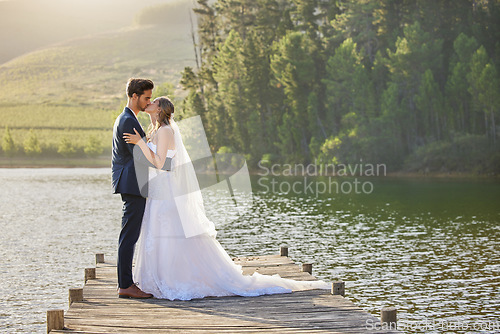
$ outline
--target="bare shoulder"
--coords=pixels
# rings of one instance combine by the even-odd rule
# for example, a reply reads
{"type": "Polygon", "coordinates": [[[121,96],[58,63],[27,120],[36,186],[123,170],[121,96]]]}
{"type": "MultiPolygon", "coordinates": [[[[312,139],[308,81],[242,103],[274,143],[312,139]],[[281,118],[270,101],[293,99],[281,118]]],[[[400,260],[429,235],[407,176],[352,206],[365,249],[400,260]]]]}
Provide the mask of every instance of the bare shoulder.
{"type": "Polygon", "coordinates": [[[158,133],[162,133],[168,135],[173,135],[174,132],[172,128],[168,125],[163,125],[165,126],[161,126],[158,130],[158,133]]]}
{"type": "Polygon", "coordinates": [[[174,132],[172,128],[170,126],[166,125],[161,127],[157,130],[159,140],[165,141],[168,142],[173,142],[174,138],[174,132]]]}

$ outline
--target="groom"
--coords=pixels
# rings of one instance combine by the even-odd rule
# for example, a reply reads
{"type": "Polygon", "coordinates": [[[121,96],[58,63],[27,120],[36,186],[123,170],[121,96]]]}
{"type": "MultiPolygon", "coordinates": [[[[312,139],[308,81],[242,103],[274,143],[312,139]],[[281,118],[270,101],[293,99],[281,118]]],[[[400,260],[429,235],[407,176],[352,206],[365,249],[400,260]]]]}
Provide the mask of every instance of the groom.
{"type": "Polygon", "coordinates": [[[128,97],[128,103],[123,112],[119,115],[114,124],[113,133],[112,160],[112,184],[114,193],[121,193],[123,204],[122,229],[119,237],[118,260],[117,269],[119,290],[118,294],[120,298],[151,298],[152,294],[145,293],[134,284],[132,277],[132,264],[134,253],[134,248],[139,236],[146,203],[147,191],[147,183],[140,180],[147,180],[148,166],[152,166],[147,160],[145,156],[137,156],[137,150],[134,164],[134,144],[126,143],[123,137],[123,133],[134,133],[135,128],[142,137],[146,137],[137,117],[138,113],[146,109],[150,102],[154,85],[152,81],[147,79],[137,79],[133,78],[128,81],[126,90],[128,97]]]}

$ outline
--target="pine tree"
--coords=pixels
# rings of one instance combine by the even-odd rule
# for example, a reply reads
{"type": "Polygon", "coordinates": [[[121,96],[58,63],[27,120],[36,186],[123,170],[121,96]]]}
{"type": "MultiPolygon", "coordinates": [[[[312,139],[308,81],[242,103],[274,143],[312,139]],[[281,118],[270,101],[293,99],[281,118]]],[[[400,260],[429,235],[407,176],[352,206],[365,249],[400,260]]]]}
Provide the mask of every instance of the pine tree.
{"type": "Polygon", "coordinates": [[[454,49],[455,55],[450,63],[450,73],[447,80],[445,88],[445,93],[449,120],[448,124],[450,129],[462,133],[474,133],[474,117],[472,117],[471,102],[471,98],[467,77],[470,67],[471,58],[475,51],[478,47],[477,42],[474,38],[461,33],[454,42],[454,49]]]}
{"type": "Polygon", "coordinates": [[[202,87],[202,83],[200,83],[200,79],[191,67],[185,67],[184,71],[180,74],[182,75],[180,82],[184,89],[188,91],[188,95],[184,100],[182,104],[182,113],[180,118],[198,115],[201,117],[204,124],[208,123],[206,112],[206,102],[203,95],[202,87]]]}
{"type": "Polygon", "coordinates": [[[273,104],[279,103],[275,88],[271,87],[270,82],[270,67],[269,56],[270,48],[261,48],[260,38],[254,30],[248,34],[243,46],[242,55],[243,64],[242,73],[243,71],[242,83],[244,90],[244,96],[248,114],[249,114],[247,124],[249,139],[250,151],[252,153],[254,160],[260,159],[264,153],[274,153],[273,144],[277,138],[273,129],[273,122],[271,108],[273,104]]]}
{"type": "Polygon", "coordinates": [[[444,113],[443,98],[438,85],[431,70],[427,69],[423,76],[418,92],[415,98],[417,112],[419,113],[418,119],[417,130],[418,135],[427,139],[431,139],[431,141],[443,139],[443,132],[446,128],[446,122],[447,120],[444,113]]]}
{"type": "Polygon", "coordinates": [[[408,121],[409,120],[408,113],[401,104],[400,95],[400,90],[397,84],[390,81],[387,88],[383,93],[381,99],[381,114],[380,118],[388,132],[392,140],[390,142],[391,146],[391,152],[394,160],[398,161],[403,159],[403,156],[409,153],[407,144],[410,140],[410,134],[408,130],[409,126],[408,121]]]}
{"type": "Polygon", "coordinates": [[[252,0],[256,3],[255,24],[251,30],[261,43],[261,45],[265,50],[276,41],[286,35],[286,32],[294,29],[293,23],[290,17],[290,13],[292,5],[289,1],[275,0],[252,0]]]}
{"type": "Polygon", "coordinates": [[[359,48],[357,51],[364,47],[368,60],[373,63],[375,59],[375,55],[378,50],[379,44],[377,33],[377,29],[375,25],[376,18],[375,13],[380,10],[380,3],[377,1],[362,0],[364,1],[352,0],[342,2],[343,12],[336,16],[335,20],[332,21],[332,25],[339,35],[337,38],[341,40],[351,39],[359,48]]]}
{"type": "Polygon", "coordinates": [[[283,156],[289,156],[290,160],[301,161],[310,158],[309,146],[310,136],[307,130],[307,126],[303,126],[303,117],[304,113],[307,109],[309,95],[313,88],[313,84],[315,76],[315,65],[311,55],[311,51],[314,46],[312,42],[307,36],[297,32],[289,33],[275,45],[277,52],[271,57],[271,67],[277,82],[282,87],[285,98],[285,107],[282,121],[278,128],[278,135],[282,141],[277,143],[283,156]]]}
{"type": "Polygon", "coordinates": [[[398,37],[396,44],[396,50],[393,52],[388,49],[388,63],[390,74],[390,82],[396,84],[399,90],[398,94],[401,110],[407,114],[403,125],[401,124],[406,135],[405,141],[406,151],[411,152],[418,146],[422,144],[423,139],[419,131],[418,125],[421,121],[416,108],[415,97],[421,84],[422,76],[428,68],[434,73],[440,70],[442,63],[441,51],[442,47],[442,40],[433,40],[429,33],[423,31],[418,21],[404,28],[404,37],[398,37]]]}
{"type": "Polygon", "coordinates": [[[390,0],[377,0],[378,7],[374,12],[375,19],[372,23],[376,26],[377,32],[377,38],[379,45],[378,44],[379,49],[384,51],[393,46],[396,42],[398,37],[403,36],[403,27],[407,26],[413,23],[410,17],[410,13],[416,9],[413,7],[415,2],[410,0],[402,0],[398,1],[390,0]]]}
{"type": "Polygon", "coordinates": [[[305,32],[308,36],[310,40],[316,42],[319,36],[318,31],[318,17],[316,13],[318,6],[318,0],[294,0],[295,8],[292,12],[292,17],[296,22],[296,29],[305,32]]]}
{"type": "Polygon", "coordinates": [[[485,118],[489,120],[489,128],[487,120],[486,125],[487,136],[492,139],[493,145],[496,145],[496,115],[500,109],[500,94],[499,96],[500,88],[498,73],[494,64],[488,63],[484,68],[479,79],[480,92],[478,98],[485,111],[485,118]]]}
{"type": "Polygon", "coordinates": [[[465,133],[487,135],[494,140],[499,108],[495,93],[498,89],[500,58],[499,25],[500,2],[491,0],[458,2],[451,0],[436,1],[348,0],[335,1],[323,0],[197,0],[198,38],[193,39],[200,60],[197,69],[185,68],[180,82],[187,91],[182,115],[201,114],[212,149],[227,147],[250,154],[254,163],[264,156],[282,157],[283,161],[301,162],[320,156],[345,162],[360,156],[397,166],[419,146],[465,133]]]}
{"type": "Polygon", "coordinates": [[[256,12],[258,8],[258,3],[254,0],[219,0],[216,5],[219,15],[225,18],[225,23],[222,27],[225,31],[225,35],[229,37],[229,33],[233,30],[237,32],[242,40],[245,40],[247,35],[248,30],[256,24],[256,12]]]}
{"type": "Polygon", "coordinates": [[[483,83],[481,77],[485,68],[490,61],[484,46],[480,46],[472,57],[470,65],[470,70],[467,77],[469,85],[468,90],[472,98],[473,111],[474,122],[476,126],[474,129],[476,133],[481,133],[488,134],[488,122],[489,118],[487,109],[484,106],[480,99],[480,94],[482,93],[483,83]],[[480,122],[480,116],[482,113],[484,122],[485,123],[480,122]],[[484,123],[484,126],[480,125],[484,123]]]}
{"type": "Polygon", "coordinates": [[[218,94],[225,107],[225,110],[229,118],[230,127],[226,133],[230,140],[238,151],[247,152],[249,147],[248,126],[248,102],[245,98],[244,94],[243,79],[244,72],[242,70],[244,65],[242,53],[243,43],[238,32],[234,30],[232,30],[214,61],[213,67],[214,69],[214,78],[218,84],[218,94]]]}
{"type": "Polygon", "coordinates": [[[210,5],[208,0],[197,0],[198,6],[192,10],[197,14],[198,22],[197,20],[199,43],[199,54],[203,63],[209,64],[216,52],[216,48],[220,41],[217,12],[214,7],[210,5]]]}
{"type": "Polygon", "coordinates": [[[327,118],[328,130],[336,134],[340,133],[341,127],[341,120],[344,115],[350,112],[356,112],[360,111],[355,104],[356,96],[361,93],[358,90],[364,83],[355,82],[355,77],[361,75],[364,70],[362,63],[362,57],[356,50],[356,45],[349,37],[337,48],[334,55],[330,57],[327,63],[327,75],[323,81],[326,87],[327,103],[327,118]]]}

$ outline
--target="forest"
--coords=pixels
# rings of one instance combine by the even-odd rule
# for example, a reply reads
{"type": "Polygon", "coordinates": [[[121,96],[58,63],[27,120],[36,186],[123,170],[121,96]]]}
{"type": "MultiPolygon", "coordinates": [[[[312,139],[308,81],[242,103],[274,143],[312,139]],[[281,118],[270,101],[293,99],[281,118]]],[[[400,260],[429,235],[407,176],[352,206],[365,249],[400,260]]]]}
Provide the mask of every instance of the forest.
{"type": "Polygon", "coordinates": [[[215,151],[245,154],[250,167],[256,167],[258,162],[281,163],[386,164],[389,171],[438,172],[468,172],[486,174],[500,174],[499,112],[500,108],[500,1],[490,0],[359,0],[336,1],[324,0],[198,0],[192,18],[194,27],[192,36],[197,65],[183,69],[181,83],[187,95],[182,105],[182,116],[201,115],[212,147],[215,151]]]}

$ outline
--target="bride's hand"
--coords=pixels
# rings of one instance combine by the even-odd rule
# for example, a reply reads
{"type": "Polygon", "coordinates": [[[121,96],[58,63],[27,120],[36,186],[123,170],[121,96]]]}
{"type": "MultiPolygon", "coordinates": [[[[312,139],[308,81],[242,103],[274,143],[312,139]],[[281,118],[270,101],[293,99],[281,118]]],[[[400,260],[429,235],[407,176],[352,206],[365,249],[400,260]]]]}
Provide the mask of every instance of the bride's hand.
{"type": "Polygon", "coordinates": [[[135,128],[134,129],[135,134],[128,133],[124,133],[123,135],[125,142],[133,144],[137,144],[142,138],[135,128]]]}

